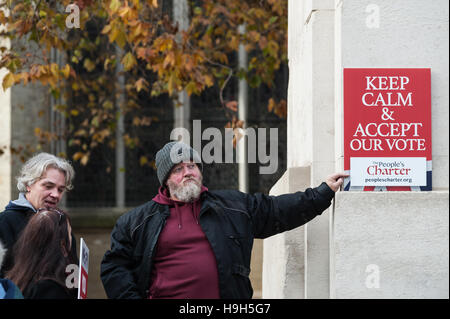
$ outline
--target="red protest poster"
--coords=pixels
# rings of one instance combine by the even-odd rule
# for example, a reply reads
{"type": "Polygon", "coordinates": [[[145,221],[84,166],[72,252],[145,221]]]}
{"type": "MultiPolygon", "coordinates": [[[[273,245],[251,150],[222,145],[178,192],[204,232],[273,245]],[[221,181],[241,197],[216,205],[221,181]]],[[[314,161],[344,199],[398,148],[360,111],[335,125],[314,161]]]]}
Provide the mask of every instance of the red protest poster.
{"type": "Polygon", "coordinates": [[[87,299],[87,289],[88,279],[89,257],[89,250],[83,238],[81,238],[80,241],[80,262],[79,267],[78,290],[78,299],[87,299]]]}
{"type": "Polygon", "coordinates": [[[80,276],[80,280],[79,299],[87,299],[87,291],[88,275],[84,267],[82,267],[81,270],[80,276]]]}
{"type": "Polygon", "coordinates": [[[344,72],[344,170],[351,175],[344,183],[344,190],[375,191],[426,191],[431,189],[432,154],[431,133],[431,72],[429,68],[414,69],[410,68],[404,69],[346,68],[344,72]]]}

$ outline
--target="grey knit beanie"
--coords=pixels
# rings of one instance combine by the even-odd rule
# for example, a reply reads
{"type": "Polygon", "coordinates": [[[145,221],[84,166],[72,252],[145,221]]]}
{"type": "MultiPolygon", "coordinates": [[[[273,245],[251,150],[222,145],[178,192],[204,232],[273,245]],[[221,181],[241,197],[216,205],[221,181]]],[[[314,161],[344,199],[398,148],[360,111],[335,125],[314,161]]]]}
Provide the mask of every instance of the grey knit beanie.
{"type": "Polygon", "coordinates": [[[180,142],[169,142],[161,149],[156,153],[155,162],[157,170],[157,174],[160,184],[163,186],[172,168],[176,165],[182,162],[192,161],[196,163],[201,171],[203,170],[203,167],[200,156],[197,151],[192,148],[188,145],[184,143],[180,142]]]}

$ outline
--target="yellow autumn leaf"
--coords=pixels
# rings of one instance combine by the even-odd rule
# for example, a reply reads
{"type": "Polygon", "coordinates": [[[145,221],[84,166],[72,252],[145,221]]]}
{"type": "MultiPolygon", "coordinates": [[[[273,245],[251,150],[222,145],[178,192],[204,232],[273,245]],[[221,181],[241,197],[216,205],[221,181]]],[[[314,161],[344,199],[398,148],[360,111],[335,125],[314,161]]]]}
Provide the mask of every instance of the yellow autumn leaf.
{"type": "Polygon", "coordinates": [[[141,122],[139,117],[135,116],[133,119],[132,124],[135,126],[139,126],[141,122]]]}
{"type": "Polygon", "coordinates": [[[208,75],[205,75],[204,79],[205,81],[205,85],[208,87],[214,86],[212,85],[214,84],[212,76],[208,75]]]}
{"type": "Polygon", "coordinates": [[[55,63],[51,63],[50,68],[51,74],[56,77],[59,75],[59,68],[57,64],[55,63]]]}
{"type": "Polygon", "coordinates": [[[123,48],[125,46],[126,42],[126,34],[118,27],[114,27],[109,35],[109,39],[110,43],[114,42],[114,41],[118,44],[120,48],[123,48]]]}
{"type": "Polygon", "coordinates": [[[140,0],[132,0],[133,6],[137,9],[139,10],[142,6],[141,7],[140,0]]]}
{"type": "Polygon", "coordinates": [[[14,84],[15,80],[14,75],[12,73],[8,73],[3,79],[3,84],[2,82],[3,90],[9,89],[7,88],[11,87],[14,84]]]}
{"type": "Polygon", "coordinates": [[[74,161],[75,160],[76,161],[83,157],[84,153],[80,152],[76,152],[72,157],[74,161]]]}
{"type": "Polygon", "coordinates": [[[261,34],[259,32],[252,30],[248,32],[248,37],[251,41],[256,42],[258,42],[261,36],[261,34]]]}
{"type": "Polygon", "coordinates": [[[138,23],[135,28],[133,32],[132,33],[132,37],[135,38],[140,35],[144,35],[143,32],[142,27],[142,23],[138,23]]]}
{"type": "Polygon", "coordinates": [[[231,49],[236,50],[238,49],[239,45],[240,41],[239,43],[239,38],[236,36],[232,36],[230,42],[229,40],[229,45],[231,49]]]}
{"type": "Polygon", "coordinates": [[[146,80],[144,78],[140,78],[137,82],[136,80],[135,86],[138,93],[139,92],[143,89],[147,89],[147,84],[148,84],[146,80]]]}
{"type": "Polygon", "coordinates": [[[39,71],[37,76],[44,75],[50,74],[49,73],[49,66],[47,65],[40,65],[39,67],[38,65],[39,71]]]}
{"type": "Polygon", "coordinates": [[[47,82],[49,83],[52,88],[56,88],[57,83],[57,79],[56,78],[52,76],[48,76],[47,78],[47,82]]]}
{"type": "Polygon", "coordinates": [[[112,0],[110,4],[109,8],[114,12],[118,10],[120,8],[121,4],[119,0],[112,0]]]}
{"type": "Polygon", "coordinates": [[[163,68],[167,68],[168,65],[173,66],[174,66],[175,62],[175,57],[173,52],[169,52],[166,56],[163,62],[163,68]]]}
{"type": "Polygon", "coordinates": [[[264,18],[265,14],[265,11],[264,10],[260,8],[256,8],[253,12],[254,12],[255,17],[259,19],[264,18]]]}
{"type": "Polygon", "coordinates": [[[275,102],[273,98],[270,98],[269,100],[268,107],[268,111],[271,112],[274,110],[275,106],[275,102]]]}
{"type": "Polygon", "coordinates": [[[108,100],[104,102],[103,105],[104,108],[109,110],[114,108],[112,107],[114,106],[112,102],[108,100]]]}
{"type": "Polygon", "coordinates": [[[101,32],[101,34],[105,34],[110,32],[112,27],[111,24],[106,24],[108,25],[105,25],[101,32]]]}
{"type": "Polygon", "coordinates": [[[123,57],[122,61],[121,61],[124,67],[124,71],[128,71],[132,69],[136,64],[136,60],[132,53],[130,52],[129,52],[123,57]]]}
{"type": "Polygon", "coordinates": [[[88,163],[89,159],[89,153],[86,154],[81,158],[80,163],[84,166],[88,163]]]}
{"type": "Polygon", "coordinates": [[[64,68],[62,69],[61,70],[65,78],[68,78],[70,74],[70,68],[69,64],[66,64],[64,68]]]}
{"type": "Polygon", "coordinates": [[[123,17],[129,13],[130,9],[129,7],[124,7],[120,9],[118,13],[119,16],[123,18],[123,17]]]}
{"type": "Polygon", "coordinates": [[[90,59],[86,58],[83,65],[85,69],[89,72],[90,72],[95,69],[95,63],[93,63],[90,59]]]}
{"type": "Polygon", "coordinates": [[[26,85],[28,84],[29,78],[29,74],[26,72],[24,72],[20,74],[20,79],[23,80],[23,84],[26,85]]]}
{"type": "Polygon", "coordinates": [[[175,77],[172,73],[169,78],[168,85],[168,91],[169,95],[172,95],[174,88],[175,82],[174,84],[175,80],[175,77]]]}
{"type": "Polygon", "coordinates": [[[190,96],[192,95],[192,94],[197,92],[197,87],[195,82],[191,81],[186,85],[185,89],[189,97],[190,96]]]}
{"type": "Polygon", "coordinates": [[[148,163],[148,161],[147,157],[143,156],[141,156],[140,159],[140,165],[142,166],[148,163]]]}
{"type": "Polygon", "coordinates": [[[82,129],[78,130],[77,132],[75,132],[74,136],[86,136],[87,134],[86,130],[82,129]]]}

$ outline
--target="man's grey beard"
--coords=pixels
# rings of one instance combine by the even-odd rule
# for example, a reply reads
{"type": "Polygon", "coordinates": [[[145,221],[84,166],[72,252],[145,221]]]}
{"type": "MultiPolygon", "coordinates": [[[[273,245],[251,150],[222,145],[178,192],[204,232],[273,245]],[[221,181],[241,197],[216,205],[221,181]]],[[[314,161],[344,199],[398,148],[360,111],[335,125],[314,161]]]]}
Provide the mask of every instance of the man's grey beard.
{"type": "Polygon", "coordinates": [[[184,181],[180,187],[174,183],[170,181],[167,182],[168,187],[171,195],[175,196],[179,201],[186,202],[193,202],[199,198],[201,191],[201,187],[202,179],[199,180],[191,179],[186,185],[184,181]]]}

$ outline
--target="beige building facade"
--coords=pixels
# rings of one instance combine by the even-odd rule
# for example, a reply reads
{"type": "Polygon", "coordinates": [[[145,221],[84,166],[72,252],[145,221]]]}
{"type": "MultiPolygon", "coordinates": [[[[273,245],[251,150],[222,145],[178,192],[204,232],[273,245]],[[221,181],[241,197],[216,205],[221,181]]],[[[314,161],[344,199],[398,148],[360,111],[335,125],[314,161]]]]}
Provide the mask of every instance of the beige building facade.
{"type": "Polygon", "coordinates": [[[433,189],[428,192],[338,192],[332,205],[329,209],[304,227],[264,240],[262,298],[449,298],[449,167],[449,95],[448,90],[449,44],[448,39],[449,27],[448,2],[443,0],[432,1],[344,0],[289,0],[289,66],[290,74],[288,94],[288,170],[270,192],[274,195],[318,185],[331,172],[344,170],[343,121],[343,68],[431,68],[433,189]]]}

